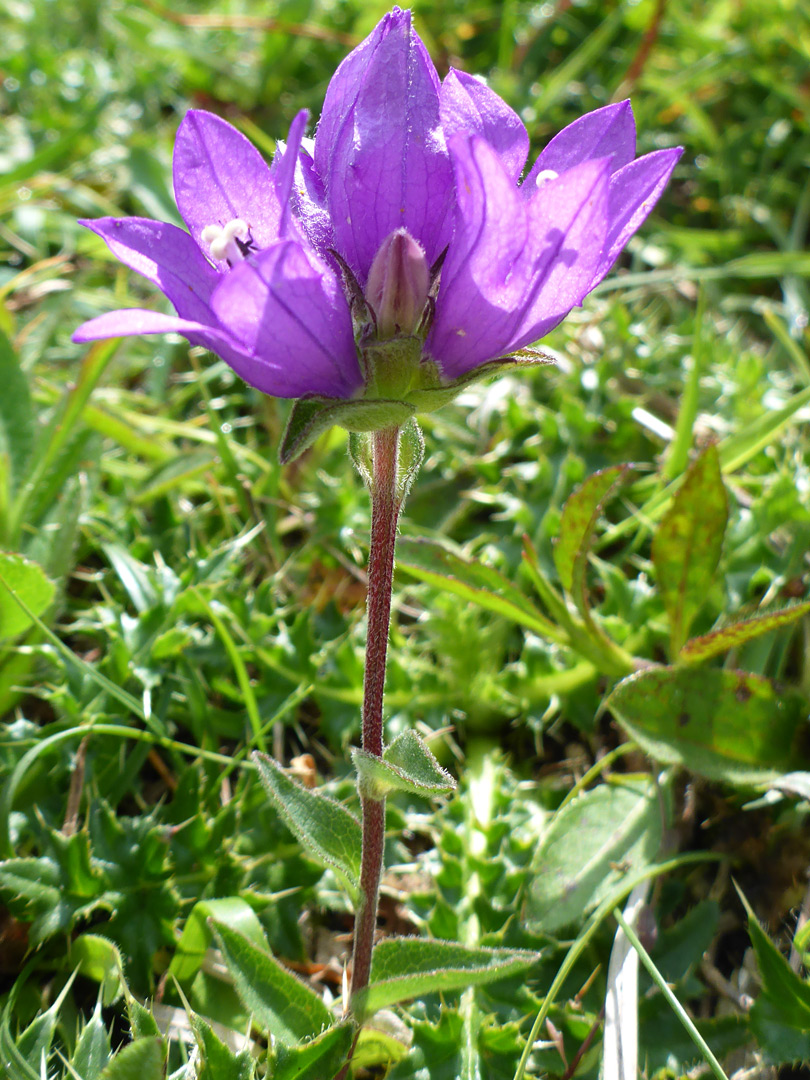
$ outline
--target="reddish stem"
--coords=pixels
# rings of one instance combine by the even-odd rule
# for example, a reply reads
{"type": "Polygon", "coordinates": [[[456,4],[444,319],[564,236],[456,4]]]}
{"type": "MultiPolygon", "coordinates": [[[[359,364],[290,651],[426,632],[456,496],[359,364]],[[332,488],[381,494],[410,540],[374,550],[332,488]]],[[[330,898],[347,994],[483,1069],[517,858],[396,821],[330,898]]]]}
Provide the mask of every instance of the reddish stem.
{"type": "MultiPolygon", "coordinates": [[[[371,529],[368,571],[368,620],[362,715],[362,748],[380,758],[383,752],[383,702],[389,631],[397,524],[402,502],[398,493],[398,470],[399,428],[391,427],[372,434],[371,505],[371,529]]],[[[356,914],[349,1009],[351,1013],[358,994],[368,985],[376,925],[379,887],[382,872],[385,834],[385,801],[361,793],[362,813],[362,854],[359,909],[356,914]]]]}

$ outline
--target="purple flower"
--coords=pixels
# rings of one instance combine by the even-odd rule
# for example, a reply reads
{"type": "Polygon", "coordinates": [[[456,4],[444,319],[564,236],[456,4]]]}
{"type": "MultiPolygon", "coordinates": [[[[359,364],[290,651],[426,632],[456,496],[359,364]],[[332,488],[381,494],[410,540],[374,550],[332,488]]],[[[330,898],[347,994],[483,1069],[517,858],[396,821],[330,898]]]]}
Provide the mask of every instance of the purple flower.
{"type": "Polygon", "coordinates": [[[634,118],[628,101],[586,114],[551,140],[521,183],[530,144],[519,116],[480,80],[454,70],[441,82],[408,13],[395,8],[340,65],[329,86],[314,143],[303,138],[307,114],[299,113],[270,167],[241,133],[209,112],[189,111],[178,130],[173,167],[177,204],[189,231],[146,219],[104,219],[82,222],[103,238],[116,256],[158,286],[177,310],[173,317],[148,310],[114,311],[91,320],[75,331],[76,342],[123,335],[176,332],[218,354],[248,383],[271,395],[374,402],[394,399],[411,411],[440,404],[462,383],[545,335],[602,280],[657,201],[682,151],[662,149],[636,159],[634,118]]]}

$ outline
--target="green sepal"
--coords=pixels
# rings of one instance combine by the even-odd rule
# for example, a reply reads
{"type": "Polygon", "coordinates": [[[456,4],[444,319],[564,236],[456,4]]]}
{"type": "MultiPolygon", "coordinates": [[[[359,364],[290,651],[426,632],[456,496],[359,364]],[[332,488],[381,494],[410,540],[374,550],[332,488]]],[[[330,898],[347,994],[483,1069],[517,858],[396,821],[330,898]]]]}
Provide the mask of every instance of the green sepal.
{"type": "Polygon", "coordinates": [[[290,829],[306,849],[319,861],[335,869],[343,878],[352,897],[356,900],[360,874],[362,833],[360,824],[353,814],[339,803],[323,795],[307,789],[287,776],[279,764],[266,755],[256,752],[253,757],[258,769],[260,780],[290,829]]]}
{"type": "Polygon", "coordinates": [[[292,408],[280,446],[279,455],[282,465],[294,460],[310,447],[321,434],[334,425],[338,425],[349,431],[366,432],[401,425],[415,413],[415,406],[405,401],[384,399],[348,400],[319,397],[305,397],[296,400],[292,408]]]}
{"type": "Polygon", "coordinates": [[[449,403],[465,389],[474,383],[498,377],[510,371],[555,363],[553,358],[537,350],[525,349],[508,356],[499,358],[478,366],[448,383],[442,382],[438,368],[434,365],[423,362],[420,370],[422,375],[420,388],[411,390],[406,397],[414,406],[416,412],[432,412],[449,403]]]}
{"type": "Polygon", "coordinates": [[[408,791],[425,797],[447,795],[456,789],[456,782],[450,774],[442,768],[419,735],[413,731],[405,731],[384,751],[382,759],[358,748],[352,750],[353,762],[358,773],[358,783],[361,792],[364,796],[379,800],[394,790],[408,791]]]}
{"type": "Polygon", "coordinates": [[[420,362],[422,343],[418,337],[411,335],[401,335],[381,341],[372,340],[364,344],[361,350],[367,373],[367,393],[381,399],[399,399],[407,397],[411,389],[419,380],[422,366],[420,362]]]}

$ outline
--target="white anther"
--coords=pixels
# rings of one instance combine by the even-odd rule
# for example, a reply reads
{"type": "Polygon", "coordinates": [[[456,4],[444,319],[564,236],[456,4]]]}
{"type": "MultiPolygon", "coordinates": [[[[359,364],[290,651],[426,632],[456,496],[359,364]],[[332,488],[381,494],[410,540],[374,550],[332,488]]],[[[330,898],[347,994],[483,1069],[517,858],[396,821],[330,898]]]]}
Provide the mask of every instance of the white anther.
{"type": "Polygon", "coordinates": [[[555,171],[550,169],[542,170],[537,174],[535,180],[536,186],[540,187],[547,182],[558,178],[559,174],[555,171]]]}
{"type": "Polygon", "coordinates": [[[243,247],[250,241],[250,232],[248,224],[241,218],[229,220],[224,226],[214,225],[208,225],[202,230],[201,237],[202,242],[208,246],[212,258],[216,261],[227,261],[232,264],[240,261],[245,258],[243,247]],[[242,248],[237,241],[242,241],[242,248]]]}

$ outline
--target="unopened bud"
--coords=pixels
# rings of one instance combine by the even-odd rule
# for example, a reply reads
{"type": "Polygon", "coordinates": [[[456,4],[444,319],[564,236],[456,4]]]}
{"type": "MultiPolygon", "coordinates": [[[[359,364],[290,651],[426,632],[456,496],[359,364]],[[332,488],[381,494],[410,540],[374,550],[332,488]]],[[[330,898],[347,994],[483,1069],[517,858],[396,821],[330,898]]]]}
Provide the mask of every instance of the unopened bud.
{"type": "Polygon", "coordinates": [[[376,314],[378,337],[382,339],[392,338],[398,334],[412,335],[418,326],[427,299],[430,282],[430,272],[422,246],[402,227],[391,233],[383,242],[376,254],[371,267],[365,292],[366,299],[376,314]]]}

